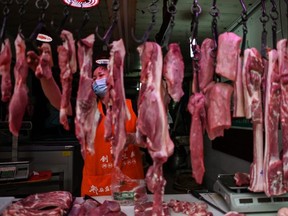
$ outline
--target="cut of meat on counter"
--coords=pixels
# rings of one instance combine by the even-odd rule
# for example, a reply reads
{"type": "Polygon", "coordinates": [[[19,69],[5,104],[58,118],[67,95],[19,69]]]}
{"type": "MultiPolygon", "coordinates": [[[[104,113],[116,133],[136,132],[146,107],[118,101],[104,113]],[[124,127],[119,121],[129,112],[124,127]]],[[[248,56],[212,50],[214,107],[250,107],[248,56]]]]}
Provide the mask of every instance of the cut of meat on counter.
{"type": "Polygon", "coordinates": [[[280,81],[281,89],[281,113],[280,115],[281,119],[280,124],[281,122],[282,136],[282,146],[283,156],[282,160],[283,164],[283,182],[285,190],[288,191],[288,108],[287,110],[288,104],[288,47],[288,41],[287,39],[283,39],[279,41],[278,41],[277,45],[279,64],[280,81]]]}
{"type": "Polygon", "coordinates": [[[281,97],[280,86],[280,80],[278,64],[278,55],[276,50],[273,49],[268,52],[268,72],[266,80],[265,110],[264,120],[265,130],[265,142],[264,165],[264,191],[267,196],[271,196],[284,194],[286,191],[283,185],[283,172],[282,161],[280,160],[278,142],[278,131],[280,115],[280,101],[281,97]]]}
{"type": "Polygon", "coordinates": [[[11,74],[10,69],[11,65],[12,57],[11,49],[10,40],[7,38],[1,46],[0,57],[0,65],[1,85],[1,101],[3,102],[7,102],[11,99],[12,93],[12,89],[11,74]]]}
{"type": "Polygon", "coordinates": [[[106,107],[105,132],[104,137],[108,140],[112,140],[112,144],[114,159],[114,167],[118,164],[121,153],[125,146],[126,142],[126,131],[125,127],[126,121],[130,119],[130,114],[128,109],[126,105],[126,101],[123,78],[124,74],[124,68],[125,48],[124,43],[122,39],[113,42],[110,52],[110,57],[108,67],[109,71],[109,75],[107,79],[107,92],[104,98],[104,103],[106,107]]]}
{"type": "Polygon", "coordinates": [[[180,46],[176,43],[172,43],[168,45],[168,51],[164,59],[163,74],[164,77],[166,81],[167,85],[168,92],[169,94],[175,102],[179,102],[181,98],[184,94],[182,87],[182,84],[184,76],[184,65],[183,58],[181,53],[180,46]]]}
{"type": "Polygon", "coordinates": [[[263,138],[263,118],[262,95],[261,87],[262,85],[262,78],[264,71],[264,67],[262,63],[262,59],[260,53],[254,48],[246,49],[244,53],[243,72],[242,70],[243,82],[243,89],[245,105],[245,114],[246,118],[252,119],[253,129],[253,161],[250,167],[250,183],[249,190],[256,192],[263,192],[264,188],[263,162],[264,143],[263,138]]]}
{"type": "Polygon", "coordinates": [[[28,74],[28,65],[26,61],[26,47],[25,42],[19,34],[18,35],[15,41],[16,57],[16,63],[14,67],[14,76],[15,80],[14,91],[11,100],[9,104],[9,129],[10,131],[13,135],[18,137],[20,128],[21,128],[22,122],[26,109],[28,102],[28,91],[29,91],[27,86],[26,81],[28,74]]]}
{"type": "Polygon", "coordinates": [[[235,212],[237,211],[231,211],[227,213],[223,216],[246,216],[246,214],[235,212]]]}
{"type": "Polygon", "coordinates": [[[4,216],[27,215],[39,216],[48,215],[55,215],[59,216],[66,215],[71,206],[73,201],[72,196],[70,192],[62,191],[55,191],[51,192],[41,193],[31,195],[16,202],[10,205],[2,214],[4,216]]]}
{"type": "Polygon", "coordinates": [[[72,33],[68,31],[64,30],[63,29],[60,36],[63,41],[62,45],[58,46],[57,50],[58,54],[58,62],[60,70],[60,79],[62,88],[61,101],[59,119],[60,123],[63,125],[64,129],[69,130],[69,125],[67,116],[70,103],[70,100],[72,91],[72,87],[73,75],[76,71],[77,70],[76,51],[74,38],[72,33]]]}
{"type": "Polygon", "coordinates": [[[93,46],[95,38],[94,34],[92,34],[87,37],[78,41],[77,44],[78,48],[77,53],[80,70],[80,75],[77,94],[76,105],[76,115],[74,120],[75,124],[75,134],[78,140],[81,145],[81,149],[82,157],[85,158],[85,154],[86,150],[92,154],[94,154],[94,142],[96,133],[96,129],[100,118],[100,113],[97,105],[96,96],[91,87],[93,82],[92,75],[92,62],[93,46]]]}
{"type": "Polygon", "coordinates": [[[161,82],[162,78],[162,71],[163,61],[161,48],[157,43],[151,42],[146,42],[137,48],[140,56],[140,60],[142,67],[140,78],[142,85],[139,95],[138,102],[138,110],[137,129],[136,134],[141,137],[145,137],[147,149],[153,161],[153,165],[149,167],[146,176],[146,181],[147,187],[153,194],[153,201],[152,214],[159,215],[163,215],[163,210],[162,206],[163,200],[164,189],[166,182],[163,175],[163,165],[172,154],[174,150],[174,144],[171,139],[169,134],[166,108],[163,99],[161,92],[162,92],[161,88],[163,87],[161,82]]]}
{"type": "Polygon", "coordinates": [[[211,83],[207,89],[205,96],[206,98],[206,104],[205,102],[206,108],[207,120],[206,129],[209,139],[212,140],[220,136],[224,136],[224,130],[231,128],[231,110],[230,112],[231,97],[233,92],[233,88],[230,84],[224,83],[211,83]]]}
{"type": "Polygon", "coordinates": [[[234,81],[236,80],[236,76],[238,68],[238,59],[240,52],[240,46],[242,39],[241,37],[232,32],[225,32],[221,34],[220,33],[218,40],[217,58],[216,71],[217,74],[229,80],[234,81]]]}
{"type": "Polygon", "coordinates": [[[190,153],[192,168],[192,175],[198,184],[202,184],[203,178],[205,172],[204,161],[203,136],[205,129],[206,116],[205,107],[205,96],[201,93],[196,93],[191,96],[190,96],[188,104],[188,109],[191,115],[190,139],[190,153]]]}
{"type": "Polygon", "coordinates": [[[103,203],[101,203],[94,199],[89,197],[84,197],[84,202],[83,200],[79,201],[75,200],[71,209],[69,213],[69,216],[96,216],[100,215],[102,216],[109,215],[126,216],[126,214],[122,212],[121,211],[120,204],[116,201],[105,200],[103,203]]]}

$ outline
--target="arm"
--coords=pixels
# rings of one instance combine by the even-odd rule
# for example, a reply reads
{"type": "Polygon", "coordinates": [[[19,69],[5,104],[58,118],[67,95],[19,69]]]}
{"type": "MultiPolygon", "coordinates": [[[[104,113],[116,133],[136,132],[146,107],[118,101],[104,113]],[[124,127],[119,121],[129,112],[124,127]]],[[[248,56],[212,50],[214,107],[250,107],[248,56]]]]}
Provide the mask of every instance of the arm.
{"type": "MultiPolygon", "coordinates": [[[[49,100],[50,104],[58,110],[60,109],[61,97],[61,92],[56,82],[52,76],[51,78],[47,79],[43,77],[41,78],[39,78],[43,91],[48,100],[49,100]]],[[[39,62],[39,57],[35,52],[31,51],[30,50],[27,54],[27,62],[30,68],[35,72],[37,66],[39,62]]],[[[68,115],[72,115],[72,107],[70,102],[69,106],[68,115]]]]}

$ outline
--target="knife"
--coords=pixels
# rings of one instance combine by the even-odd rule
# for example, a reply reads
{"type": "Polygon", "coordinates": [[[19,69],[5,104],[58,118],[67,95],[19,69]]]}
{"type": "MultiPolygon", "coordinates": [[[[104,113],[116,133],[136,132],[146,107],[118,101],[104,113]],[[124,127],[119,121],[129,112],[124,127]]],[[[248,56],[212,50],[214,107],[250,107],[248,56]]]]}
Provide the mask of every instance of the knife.
{"type": "Polygon", "coordinates": [[[205,190],[206,191],[191,190],[190,192],[192,196],[193,196],[199,200],[206,202],[207,204],[219,211],[224,214],[228,213],[226,212],[211,202],[202,197],[201,192],[206,192],[206,193],[209,191],[205,190]]]}

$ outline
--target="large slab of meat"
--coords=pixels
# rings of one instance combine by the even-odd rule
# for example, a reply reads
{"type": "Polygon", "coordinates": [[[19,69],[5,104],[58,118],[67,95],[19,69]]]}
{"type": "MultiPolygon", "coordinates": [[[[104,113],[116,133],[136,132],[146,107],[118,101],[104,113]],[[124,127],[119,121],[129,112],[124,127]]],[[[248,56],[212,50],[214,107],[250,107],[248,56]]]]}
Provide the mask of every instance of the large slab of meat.
{"type": "Polygon", "coordinates": [[[280,116],[281,93],[280,78],[278,63],[278,55],[277,50],[273,49],[268,52],[268,71],[266,83],[265,108],[264,122],[265,128],[265,142],[264,165],[264,191],[267,196],[271,196],[278,195],[282,194],[286,192],[283,185],[283,169],[282,162],[279,157],[278,138],[278,132],[280,116]]]}
{"type": "Polygon", "coordinates": [[[282,146],[283,156],[282,160],[283,164],[283,172],[284,176],[283,181],[285,189],[288,190],[288,43],[287,39],[283,39],[278,41],[277,45],[279,64],[280,81],[281,89],[281,106],[280,111],[282,135],[282,146]]]}
{"type": "Polygon", "coordinates": [[[169,94],[175,102],[179,102],[181,98],[184,94],[182,87],[182,84],[184,76],[184,63],[179,44],[176,43],[172,43],[168,45],[168,51],[164,58],[163,75],[165,78],[167,85],[168,92],[169,94]]]}
{"type": "Polygon", "coordinates": [[[4,216],[27,215],[32,216],[55,215],[59,216],[66,215],[71,206],[73,201],[71,193],[64,191],[52,191],[54,192],[40,193],[31,195],[16,202],[10,205],[2,214],[4,216]]]}
{"type": "Polygon", "coordinates": [[[142,85],[139,93],[138,104],[137,135],[141,137],[145,137],[147,148],[153,161],[153,165],[149,167],[146,176],[146,183],[148,188],[153,194],[154,204],[153,202],[152,214],[157,215],[163,215],[163,210],[162,205],[163,201],[164,187],[166,183],[163,174],[163,169],[162,165],[166,162],[168,158],[174,152],[174,144],[169,136],[167,114],[165,104],[161,93],[162,83],[161,85],[163,60],[162,55],[161,48],[157,43],[151,42],[146,42],[137,48],[140,55],[140,60],[142,67],[140,78],[142,85]]]}
{"type": "Polygon", "coordinates": [[[15,80],[14,91],[11,100],[9,104],[9,129],[10,131],[13,135],[18,137],[20,128],[21,128],[22,122],[26,109],[28,102],[28,91],[29,91],[27,86],[26,81],[28,74],[28,65],[26,61],[26,47],[25,42],[19,34],[18,34],[14,44],[15,44],[16,56],[16,63],[14,67],[14,76],[15,80]]]}
{"type": "Polygon", "coordinates": [[[252,119],[253,127],[253,161],[250,168],[250,184],[249,189],[254,192],[262,192],[264,189],[263,161],[264,144],[263,139],[263,119],[262,96],[262,78],[264,71],[264,67],[262,62],[262,58],[260,54],[255,47],[250,49],[246,49],[244,53],[244,59],[242,75],[243,81],[243,89],[245,101],[245,116],[252,119]]]}
{"type": "Polygon", "coordinates": [[[74,120],[75,124],[75,134],[81,145],[81,152],[84,159],[85,157],[85,152],[89,152],[90,154],[94,154],[94,142],[96,133],[96,129],[100,118],[100,113],[99,113],[95,94],[92,89],[92,81],[93,83],[92,74],[92,64],[93,46],[95,38],[94,33],[85,38],[78,41],[77,43],[78,49],[77,53],[80,70],[80,75],[77,94],[76,105],[76,115],[74,120]]]}
{"type": "Polygon", "coordinates": [[[231,128],[231,97],[233,92],[233,88],[230,84],[224,83],[211,83],[207,88],[205,96],[206,98],[206,104],[205,102],[207,117],[206,129],[209,139],[212,140],[220,136],[224,136],[224,130],[231,128]]]}
{"type": "Polygon", "coordinates": [[[192,175],[198,184],[202,184],[203,178],[205,172],[204,161],[203,136],[203,135],[205,131],[205,120],[206,116],[205,105],[205,96],[201,93],[196,93],[192,95],[191,95],[189,99],[188,105],[188,109],[191,114],[191,118],[190,137],[190,153],[192,168],[192,175]]]}
{"type": "Polygon", "coordinates": [[[213,40],[209,38],[204,39],[204,40],[201,45],[200,53],[200,58],[199,63],[200,67],[198,73],[198,81],[199,89],[202,93],[208,85],[210,83],[213,81],[215,68],[215,54],[214,47],[215,49],[215,44],[213,40]]]}
{"type": "Polygon", "coordinates": [[[218,40],[217,58],[216,71],[217,74],[228,79],[232,81],[235,81],[238,68],[238,59],[240,52],[240,46],[242,39],[241,37],[232,32],[225,32],[221,34],[220,33],[218,40]]]}
{"type": "Polygon", "coordinates": [[[2,102],[7,102],[11,99],[12,91],[11,73],[10,70],[12,58],[12,54],[11,49],[10,40],[7,38],[1,46],[0,59],[0,65],[1,85],[1,98],[2,102]]]}
{"type": "Polygon", "coordinates": [[[75,42],[72,33],[68,31],[64,30],[63,29],[60,35],[63,41],[63,44],[57,48],[58,54],[58,62],[60,70],[60,78],[62,89],[61,101],[59,119],[61,124],[63,125],[64,129],[69,130],[69,126],[68,117],[67,117],[70,101],[72,90],[73,73],[75,73],[77,69],[76,55],[75,42]]]}
{"type": "Polygon", "coordinates": [[[109,140],[112,139],[112,144],[114,159],[114,165],[116,166],[119,161],[119,157],[126,144],[126,132],[125,125],[126,121],[130,119],[130,114],[128,109],[126,105],[126,100],[124,88],[124,79],[123,81],[124,69],[125,47],[122,39],[112,42],[112,47],[110,51],[110,56],[108,68],[109,70],[109,75],[107,79],[107,92],[104,98],[104,102],[106,107],[107,115],[106,113],[105,128],[105,138],[109,140]]]}

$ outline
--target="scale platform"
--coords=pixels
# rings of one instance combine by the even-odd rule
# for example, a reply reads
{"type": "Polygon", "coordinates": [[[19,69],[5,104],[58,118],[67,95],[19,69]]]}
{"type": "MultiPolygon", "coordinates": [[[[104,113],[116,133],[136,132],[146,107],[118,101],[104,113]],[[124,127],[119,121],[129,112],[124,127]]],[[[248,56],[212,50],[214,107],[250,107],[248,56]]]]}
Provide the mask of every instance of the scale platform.
{"type": "Polygon", "coordinates": [[[30,170],[31,161],[26,159],[20,160],[22,159],[16,161],[10,160],[12,161],[0,161],[0,182],[4,181],[23,180],[28,179],[31,173],[30,170]]]}
{"type": "Polygon", "coordinates": [[[264,192],[255,193],[248,190],[248,186],[240,186],[240,187],[235,184],[234,175],[232,174],[219,174],[213,188],[215,192],[221,195],[224,199],[230,211],[236,211],[241,213],[245,213],[276,212],[282,207],[288,207],[288,194],[277,196],[271,197],[267,197],[264,192]]]}

